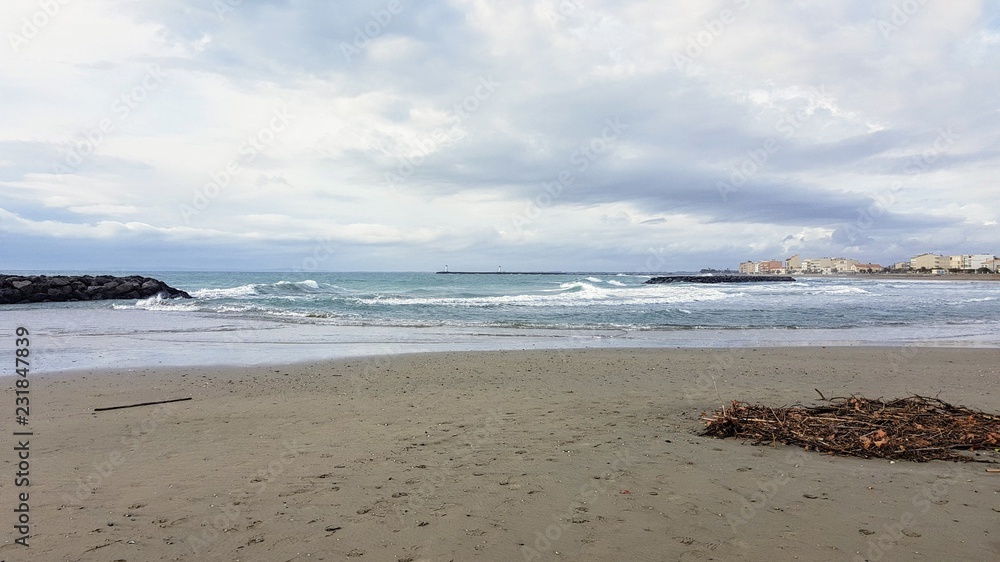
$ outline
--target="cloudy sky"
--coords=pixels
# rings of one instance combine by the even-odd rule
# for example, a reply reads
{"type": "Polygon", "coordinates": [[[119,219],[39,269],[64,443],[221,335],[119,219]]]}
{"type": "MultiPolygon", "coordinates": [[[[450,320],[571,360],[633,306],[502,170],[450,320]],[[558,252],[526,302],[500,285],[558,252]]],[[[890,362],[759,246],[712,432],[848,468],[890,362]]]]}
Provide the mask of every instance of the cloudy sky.
{"type": "Polygon", "coordinates": [[[427,1],[252,1],[18,0],[0,7],[0,269],[162,270],[167,269],[314,270],[395,270],[478,269],[659,271],[733,266],[745,259],[846,256],[888,264],[927,251],[950,253],[1000,252],[1000,9],[995,1],[851,0],[832,2],[740,0],[637,1],[585,0],[427,1]]]}

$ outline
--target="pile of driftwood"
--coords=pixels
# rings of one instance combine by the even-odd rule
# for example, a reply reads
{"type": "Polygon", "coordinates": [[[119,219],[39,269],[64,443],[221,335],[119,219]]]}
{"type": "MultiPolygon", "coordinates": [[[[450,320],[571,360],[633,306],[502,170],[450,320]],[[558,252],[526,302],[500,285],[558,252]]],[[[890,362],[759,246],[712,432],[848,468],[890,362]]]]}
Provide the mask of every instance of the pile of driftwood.
{"type": "Polygon", "coordinates": [[[869,458],[901,459],[921,462],[938,459],[955,460],[976,460],[968,452],[983,450],[995,452],[1000,446],[1000,417],[960,406],[953,406],[940,399],[916,396],[886,401],[855,396],[827,400],[830,404],[812,407],[799,406],[774,408],[733,401],[732,406],[705,418],[706,424],[704,435],[723,438],[732,437],[751,439],[755,445],[780,443],[801,446],[807,449],[831,454],[869,458]]]}

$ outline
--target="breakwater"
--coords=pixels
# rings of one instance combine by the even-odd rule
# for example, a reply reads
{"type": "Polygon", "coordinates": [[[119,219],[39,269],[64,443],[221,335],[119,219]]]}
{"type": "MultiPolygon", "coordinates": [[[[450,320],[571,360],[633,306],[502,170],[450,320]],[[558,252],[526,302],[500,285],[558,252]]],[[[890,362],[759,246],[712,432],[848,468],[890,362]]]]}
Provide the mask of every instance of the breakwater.
{"type": "Polygon", "coordinates": [[[118,277],[106,275],[90,276],[40,276],[0,275],[0,304],[24,304],[44,302],[88,301],[97,300],[124,299],[144,299],[159,295],[165,298],[192,298],[187,292],[173,288],[161,281],[151,278],[139,276],[118,277]]]}

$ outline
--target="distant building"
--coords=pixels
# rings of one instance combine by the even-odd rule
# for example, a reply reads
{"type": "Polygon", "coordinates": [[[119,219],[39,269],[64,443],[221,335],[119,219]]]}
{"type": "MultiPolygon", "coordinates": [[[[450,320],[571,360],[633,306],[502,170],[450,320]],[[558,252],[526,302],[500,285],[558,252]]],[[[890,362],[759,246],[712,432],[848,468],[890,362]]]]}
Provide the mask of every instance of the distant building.
{"type": "Polygon", "coordinates": [[[831,273],[837,273],[850,272],[859,261],[857,260],[840,257],[841,258],[832,258],[831,263],[832,261],[831,273]]]}
{"type": "Polygon", "coordinates": [[[778,260],[771,260],[767,261],[759,262],[758,267],[760,273],[784,273],[784,269],[783,262],[778,260]]]}
{"type": "Polygon", "coordinates": [[[883,271],[884,267],[878,264],[871,264],[873,263],[866,264],[856,263],[851,266],[851,271],[855,273],[875,273],[883,271]]]}
{"type": "Polygon", "coordinates": [[[949,269],[955,271],[976,271],[984,267],[994,272],[998,272],[998,258],[992,254],[973,254],[946,256],[931,253],[916,255],[908,261],[897,262],[888,267],[875,263],[863,263],[858,260],[844,257],[802,258],[798,253],[784,260],[748,261],[739,264],[739,272],[745,274],[825,274],[870,272],[881,272],[887,269],[898,271],[921,270],[944,275],[949,269]]]}
{"type": "Polygon", "coordinates": [[[984,267],[989,267],[985,264],[995,259],[995,256],[991,254],[974,254],[969,256],[969,261],[967,269],[974,271],[978,270],[984,267]]]}
{"type": "Polygon", "coordinates": [[[789,272],[798,271],[802,269],[802,261],[798,253],[786,259],[786,270],[789,272]]]}
{"type": "Polygon", "coordinates": [[[829,273],[832,268],[832,260],[829,258],[810,258],[802,260],[802,271],[808,273],[829,273]]]}
{"type": "Polygon", "coordinates": [[[851,272],[854,265],[860,263],[858,260],[840,257],[834,258],[823,257],[825,258],[810,258],[801,260],[801,271],[808,273],[814,273],[827,274],[851,272]]]}
{"type": "Polygon", "coordinates": [[[925,253],[911,258],[910,263],[911,269],[920,269],[935,270],[946,269],[950,262],[950,258],[941,255],[929,253],[925,253]]]}
{"type": "Polygon", "coordinates": [[[948,270],[975,271],[983,267],[990,268],[985,264],[995,259],[995,255],[982,253],[984,254],[974,254],[956,255],[948,256],[948,260],[946,266],[948,270]]]}

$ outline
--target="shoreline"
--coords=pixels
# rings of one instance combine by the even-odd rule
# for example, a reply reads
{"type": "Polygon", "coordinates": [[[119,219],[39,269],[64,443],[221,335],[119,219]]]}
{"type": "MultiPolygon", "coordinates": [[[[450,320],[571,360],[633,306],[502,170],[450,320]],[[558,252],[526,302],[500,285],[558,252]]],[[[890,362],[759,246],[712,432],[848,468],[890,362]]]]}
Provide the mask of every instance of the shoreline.
{"type": "MultiPolygon", "coordinates": [[[[871,397],[922,394],[992,412],[997,411],[997,352],[989,349],[780,347],[712,349],[583,349],[418,353],[251,367],[103,369],[33,376],[32,499],[32,553],[42,559],[336,560],[357,557],[363,560],[573,560],[710,558],[839,560],[861,558],[910,559],[916,551],[928,559],[973,559],[1000,550],[994,532],[1000,515],[993,507],[998,480],[976,463],[899,463],[819,455],[788,447],[760,447],[699,436],[701,413],[732,399],[771,404],[814,403],[818,387],[827,397],[858,393],[871,397]],[[93,408],[189,397],[191,401],[94,413],[93,408]]],[[[8,536],[1,555],[8,558],[21,552],[8,536]]]]}
{"type": "Polygon", "coordinates": [[[890,280],[894,279],[905,280],[950,281],[1000,281],[1000,274],[944,274],[940,275],[930,274],[862,274],[838,274],[822,275],[818,274],[804,275],[792,275],[798,278],[807,279],[855,279],[878,280],[890,280]]]}

